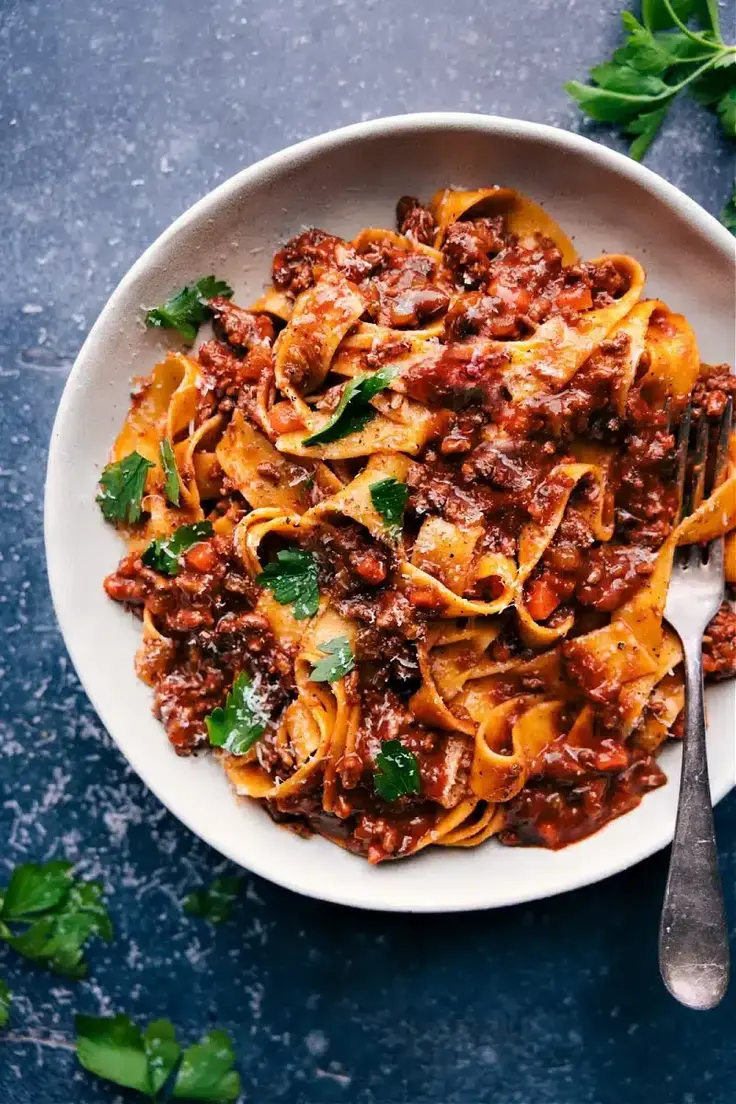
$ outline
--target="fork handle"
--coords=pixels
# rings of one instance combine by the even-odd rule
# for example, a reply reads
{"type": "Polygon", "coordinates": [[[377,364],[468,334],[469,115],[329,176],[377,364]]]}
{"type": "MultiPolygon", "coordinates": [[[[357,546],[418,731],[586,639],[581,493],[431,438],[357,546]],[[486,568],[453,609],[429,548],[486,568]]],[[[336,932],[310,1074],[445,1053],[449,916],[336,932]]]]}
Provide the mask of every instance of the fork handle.
{"type": "Polygon", "coordinates": [[[708,1009],[717,1005],[725,994],[729,976],[729,947],[716,845],[707,766],[702,664],[702,640],[699,636],[683,640],[685,660],[686,717],[678,811],[659,933],[659,959],[661,975],[668,990],[682,1004],[695,1009],[708,1009]]]}

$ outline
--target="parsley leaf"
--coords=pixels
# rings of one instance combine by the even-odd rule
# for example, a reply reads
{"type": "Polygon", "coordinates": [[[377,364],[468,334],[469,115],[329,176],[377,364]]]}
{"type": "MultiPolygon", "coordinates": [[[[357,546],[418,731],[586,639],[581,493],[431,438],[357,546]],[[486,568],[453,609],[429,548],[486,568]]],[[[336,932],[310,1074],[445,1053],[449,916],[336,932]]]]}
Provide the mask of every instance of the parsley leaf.
{"type": "Polygon", "coordinates": [[[96,935],[108,941],[113,938],[113,930],[103,899],[101,883],[76,880],[71,877],[71,863],[52,862],[44,865],[24,864],[15,869],[0,904],[0,937],[18,953],[68,977],[82,977],[87,972],[82,950],[89,939],[96,935]]]}
{"type": "Polygon", "coordinates": [[[187,344],[191,344],[195,341],[199,327],[210,314],[209,300],[216,297],[232,297],[233,289],[225,282],[217,279],[212,275],[201,278],[193,284],[184,287],[172,296],[162,306],[148,310],[145,320],[149,327],[172,329],[178,332],[187,344]]]}
{"type": "Polygon", "coordinates": [[[0,917],[6,921],[26,919],[29,914],[48,911],[62,904],[70,888],[70,879],[71,863],[57,860],[41,865],[29,863],[15,867],[0,904],[0,917]]]}
{"type": "Polygon", "coordinates": [[[99,1077],[154,1099],[174,1075],[174,1080],[169,1099],[186,1099],[216,1103],[235,1101],[240,1093],[240,1076],[233,1068],[234,1052],[230,1038],[225,1031],[215,1030],[205,1035],[201,1042],[190,1046],[182,1053],[173,1025],[168,1020],[162,1019],[152,1022],[143,1033],[125,1013],[110,1017],[98,1017],[79,1015],[75,1016],[77,1057],[83,1068],[99,1077]]]}
{"type": "Polygon", "coordinates": [[[181,488],[179,475],[172,443],[168,438],[163,438],[159,445],[159,458],[165,477],[164,491],[167,498],[174,506],[179,506],[181,488]]]}
{"type": "MultiPolygon", "coordinates": [[[[642,20],[645,26],[651,31],[666,29],[672,27],[672,19],[663,0],[642,0],[642,20]]],[[[672,10],[683,22],[687,22],[702,6],[698,0],[670,0],[672,10]]]]}
{"type": "Polygon", "coordinates": [[[209,921],[215,925],[229,920],[243,883],[243,878],[236,876],[225,876],[215,878],[210,886],[195,890],[188,894],[183,903],[184,910],[189,914],[209,921]]]}
{"type": "Polygon", "coordinates": [[[629,11],[621,15],[626,38],[609,61],[590,70],[591,85],[573,81],[564,85],[567,91],[587,115],[600,122],[618,125],[624,133],[635,136],[629,151],[634,160],[641,160],[659,130],[675,97],[686,87],[697,100],[717,112],[724,131],[730,138],[736,135],[736,47],[724,44],[720,29],[717,4],[712,0],[643,0],[641,24],[629,11]],[[687,23],[697,20],[701,30],[693,30],[687,23]]]}
{"type": "Polygon", "coordinates": [[[372,504],[384,520],[390,535],[395,539],[400,535],[402,529],[404,513],[409,495],[409,489],[407,485],[391,477],[371,485],[370,490],[372,504]]]}
{"type": "Polygon", "coordinates": [[[134,451],[121,460],[107,465],[103,471],[99,481],[100,491],[96,499],[104,516],[107,521],[134,524],[139,521],[141,514],[141,504],[148,469],[154,466],[150,461],[134,451]]]}
{"type": "Polygon", "coordinates": [[[378,412],[369,402],[378,393],[388,387],[396,374],[395,366],[387,365],[375,372],[362,375],[351,380],[344,385],[340,401],[332,416],[324,427],[302,441],[305,446],[329,443],[347,436],[362,429],[374,419],[378,412]]]}
{"type": "Polygon", "coordinates": [[[12,994],[8,986],[4,980],[0,978],[0,1028],[5,1027],[8,1023],[10,1012],[10,1008],[12,1001],[12,994]]]}
{"type": "Polygon", "coordinates": [[[258,585],[267,587],[271,590],[276,601],[282,604],[294,603],[293,616],[299,621],[315,615],[319,605],[318,566],[313,553],[299,549],[286,549],[278,552],[276,561],[269,563],[255,580],[258,585]]]}
{"type": "Polygon", "coordinates": [[[177,1040],[174,1026],[167,1019],[159,1019],[149,1024],[142,1036],[144,1053],[147,1060],[149,1081],[152,1093],[156,1094],[161,1090],[168,1080],[176,1067],[181,1051],[180,1045],[177,1040]]]}
{"type": "Polygon", "coordinates": [[[203,521],[179,527],[170,537],[154,539],[143,552],[141,558],[144,565],[169,576],[174,576],[179,572],[181,556],[196,544],[209,538],[213,535],[213,527],[211,522],[203,521]]]}
{"type": "Polygon", "coordinates": [[[733,192],[723,209],[720,217],[723,224],[736,236],[736,185],[735,183],[733,192]]]}
{"type": "Polygon", "coordinates": [[[729,138],[736,138],[736,84],[723,95],[715,107],[723,129],[729,138]]]}
{"type": "Polygon", "coordinates": [[[223,747],[233,755],[244,755],[256,742],[263,733],[270,719],[253,679],[246,672],[241,672],[236,678],[230,691],[227,696],[225,707],[217,707],[205,718],[210,744],[216,747],[223,747]]]}
{"type": "Polygon", "coordinates": [[[354,657],[349,640],[346,636],[340,636],[332,639],[318,646],[326,657],[314,663],[310,677],[310,681],[321,682],[331,682],[339,680],[353,670],[355,665],[354,657]]]}
{"type": "Polygon", "coordinates": [[[631,144],[629,152],[634,160],[641,161],[658,131],[669,109],[669,104],[650,112],[642,113],[625,127],[625,133],[637,136],[631,144]]]}
{"type": "Polygon", "coordinates": [[[392,802],[403,796],[410,794],[419,794],[421,790],[421,783],[417,759],[414,754],[407,750],[398,739],[383,741],[381,750],[376,757],[376,764],[379,769],[374,775],[374,785],[376,793],[386,801],[392,802]]]}
{"type": "Polygon", "coordinates": [[[231,1040],[228,1034],[221,1030],[213,1030],[206,1034],[200,1043],[191,1046],[184,1052],[172,1092],[172,1098],[202,1101],[223,1102],[236,1101],[240,1093],[240,1076],[233,1068],[235,1057],[231,1040]]]}
{"type": "Polygon", "coordinates": [[[126,1014],[121,1014],[111,1017],[96,1017],[77,1014],[75,1018],[77,1058],[83,1068],[99,1077],[150,1096],[155,1095],[142,1033],[126,1014]]]}

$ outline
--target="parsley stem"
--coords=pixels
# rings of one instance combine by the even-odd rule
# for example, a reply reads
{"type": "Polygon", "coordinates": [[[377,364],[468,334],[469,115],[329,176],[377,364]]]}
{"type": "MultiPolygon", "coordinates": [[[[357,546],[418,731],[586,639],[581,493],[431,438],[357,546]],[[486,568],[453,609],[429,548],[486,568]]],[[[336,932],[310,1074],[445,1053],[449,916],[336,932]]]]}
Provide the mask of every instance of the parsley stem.
{"type": "Polygon", "coordinates": [[[710,20],[713,34],[717,42],[723,44],[724,42],[720,27],[720,18],[718,8],[718,0],[706,0],[706,6],[710,20]]]}
{"type": "MultiPolygon", "coordinates": [[[[716,44],[710,39],[689,29],[681,20],[673,8],[670,0],[664,0],[664,4],[673,23],[690,39],[702,45],[713,48],[716,44]]],[[[713,26],[714,34],[718,34],[718,40],[723,41],[720,35],[717,9],[709,1],[708,6],[709,15],[713,26]]]]}
{"type": "Polygon", "coordinates": [[[677,84],[668,86],[664,92],[656,95],[646,95],[617,92],[606,90],[607,97],[618,100],[624,103],[628,102],[648,107],[670,99],[689,84],[715,65],[720,58],[729,53],[736,52],[736,47],[729,47],[710,55],[709,60],[688,75],[677,84]]]}

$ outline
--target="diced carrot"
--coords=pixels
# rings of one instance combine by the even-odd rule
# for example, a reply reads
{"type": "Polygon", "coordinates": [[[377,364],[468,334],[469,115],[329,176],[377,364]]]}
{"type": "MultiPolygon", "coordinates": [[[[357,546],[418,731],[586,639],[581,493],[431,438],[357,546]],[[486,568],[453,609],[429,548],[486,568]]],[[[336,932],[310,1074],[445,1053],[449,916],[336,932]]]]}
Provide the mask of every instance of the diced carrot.
{"type": "Polygon", "coordinates": [[[560,602],[559,596],[545,577],[541,576],[531,583],[526,603],[527,609],[531,617],[536,621],[545,621],[558,606],[560,602]]]}
{"type": "Polygon", "coordinates": [[[275,433],[279,434],[283,434],[300,430],[305,428],[302,418],[289,401],[279,401],[270,409],[270,419],[272,427],[275,433]]]}
{"type": "Polygon", "coordinates": [[[581,283],[562,288],[557,296],[557,305],[561,307],[567,307],[579,311],[591,309],[593,305],[592,297],[590,289],[584,283],[581,283]]]}
{"type": "Polygon", "coordinates": [[[405,595],[411,603],[417,608],[425,610],[434,611],[442,609],[444,605],[442,597],[429,587],[409,587],[405,595]]]}
{"type": "Polygon", "coordinates": [[[189,569],[203,574],[212,571],[218,563],[218,557],[217,553],[210,543],[200,542],[187,551],[185,557],[186,565],[189,569]]]}

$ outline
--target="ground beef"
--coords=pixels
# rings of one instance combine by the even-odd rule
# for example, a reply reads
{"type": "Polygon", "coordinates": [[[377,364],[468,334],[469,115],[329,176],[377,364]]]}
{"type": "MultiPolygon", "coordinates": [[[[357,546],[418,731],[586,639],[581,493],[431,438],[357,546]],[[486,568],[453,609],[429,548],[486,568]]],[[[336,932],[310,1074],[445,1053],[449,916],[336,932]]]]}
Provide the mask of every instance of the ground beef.
{"type": "Polygon", "coordinates": [[[604,259],[597,262],[586,262],[580,265],[590,283],[593,302],[593,306],[598,309],[608,306],[628,290],[628,277],[618,269],[612,261],[604,259]]]}
{"type": "MultiPolygon", "coordinates": [[[[231,412],[238,399],[243,388],[258,380],[263,364],[262,357],[254,357],[255,351],[246,357],[237,355],[231,346],[218,340],[211,340],[201,345],[198,351],[198,358],[202,371],[203,383],[200,387],[200,409],[214,413],[215,409],[221,408],[224,400],[232,400],[224,412],[231,412]]],[[[269,363],[271,359],[270,350],[263,350],[269,363]]]]}
{"type": "Polygon", "coordinates": [[[449,302],[449,296],[434,280],[435,263],[432,258],[422,253],[403,250],[391,250],[388,258],[385,250],[375,255],[380,258],[373,273],[364,279],[359,286],[366,302],[366,308],[372,319],[379,324],[393,328],[416,328],[445,310],[449,302]]]}
{"type": "Polygon", "coordinates": [[[436,223],[430,210],[422,205],[414,196],[403,196],[398,201],[396,211],[396,220],[398,232],[411,238],[418,243],[432,245],[436,231],[436,223]]]}
{"type": "Polygon", "coordinates": [[[258,344],[271,344],[276,336],[272,318],[264,312],[255,313],[237,305],[228,298],[218,297],[209,301],[209,306],[213,313],[215,331],[226,342],[243,352],[258,344]]]}
{"type": "Polygon", "coordinates": [[[294,297],[313,285],[321,272],[332,269],[340,271],[349,279],[358,281],[372,270],[375,261],[360,256],[349,243],[340,238],[318,229],[311,229],[290,239],[274,256],[272,272],[274,286],[294,297]]]}
{"type": "Polygon", "coordinates": [[[578,601],[601,611],[611,612],[628,601],[653,571],[656,555],[645,548],[619,545],[612,543],[600,544],[587,554],[577,573],[575,593],[578,601]]]}
{"type": "Polygon", "coordinates": [[[508,395],[502,376],[508,357],[504,350],[494,350],[449,343],[441,347],[431,348],[423,359],[412,365],[404,372],[402,379],[407,395],[427,405],[442,407],[457,411],[471,406],[479,407],[491,415],[507,401],[508,395]]]}
{"type": "Polygon", "coordinates": [[[528,248],[515,244],[505,248],[486,263],[482,281],[482,289],[462,297],[455,304],[448,318],[448,334],[456,340],[483,337],[498,340],[519,340],[527,337],[551,315],[560,314],[574,321],[578,312],[590,309],[594,305],[589,272],[583,265],[564,266],[560,252],[550,239],[543,239],[534,248],[528,248]]]}
{"type": "Polygon", "coordinates": [[[245,669],[262,680],[264,702],[275,715],[293,687],[292,661],[274,637],[264,617],[251,611],[260,591],[243,573],[229,537],[217,536],[193,546],[185,555],[177,576],[163,575],[143,565],[139,555],[127,555],[104,583],[108,596],[140,612],[145,607],[167,642],[157,640],[144,644],[137,658],[137,669],[155,689],[154,713],[160,717],[177,752],[186,755],[206,740],[205,715],[222,703],[238,671],[245,669]]]}
{"type": "Polygon", "coordinates": [[[617,537],[623,542],[657,550],[667,537],[676,521],[679,501],[675,475],[675,440],[673,435],[657,425],[653,417],[654,424],[647,426],[641,424],[625,438],[618,464],[615,523],[617,537]]]}
{"type": "Polygon", "coordinates": [[[568,385],[559,392],[534,396],[506,410],[503,423],[508,432],[514,435],[566,441],[578,436],[587,436],[606,441],[614,440],[621,427],[621,419],[611,407],[614,388],[621,376],[629,356],[630,338],[624,333],[602,342],[597,351],[579,370],[568,385]]]}
{"type": "Polygon", "coordinates": [[[450,522],[467,525],[476,524],[493,514],[513,511],[514,504],[510,495],[496,491],[479,483],[473,483],[463,478],[457,467],[438,458],[430,463],[412,464],[406,478],[410,491],[407,510],[418,520],[430,515],[441,516],[450,522]]]}
{"type": "Polygon", "coordinates": [[[691,395],[691,401],[694,417],[699,418],[703,415],[708,418],[716,419],[721,417],[725,409],[729,396],[733,397],[736,402],[736,375],[732,374],[728,364],[722,364],[714,367],[701,366],[701,374],[697,380],[691,395]]]}
{"type": "Polygon", "coordinates": [[[307,542],[309,550],[316,556],[320,570],[320,585],[336,600],[373,591],[387,582],[394,565],[394,553],[385,545],[380,544],[372,538],[366,529],[356,523],[349,522],[341,525],[325,525],[307,542]]]}
{"type": "Polygon", "coordinates": [[[736,677],[736,612],[728,602],[724,602],[706,630],[703,642],[703,667],[705,675],[719,679],[736,677]]]}
{"type": "MultiPolygon", "coordinates": [[[[635,751],[627,753],[631,760],[624,768],[613,772],[597,773],[593,770],[572,782],[561,782],[553,777],[535,780],[523,788],[507,807],[504,827],[497,838],[504,845],[532,845],[558,849],[592,834],[610,821],[636,807],[644,794],[665,784],[667,778],[652,757],[635,751]]],[[[565,755],[573,754],[576,749],[566,748],[565,755]]]]}
{"type": "Polygon", "coordinates": [[[448,227],[442,247],[443,256],[447,266],[453,273],[458,286],[465,289],[476,288],[488,280],[491,259],[503,249],[509,239],[505,217],[501,215],[496,217],[471,219],[453,223],[448,227]]]}

